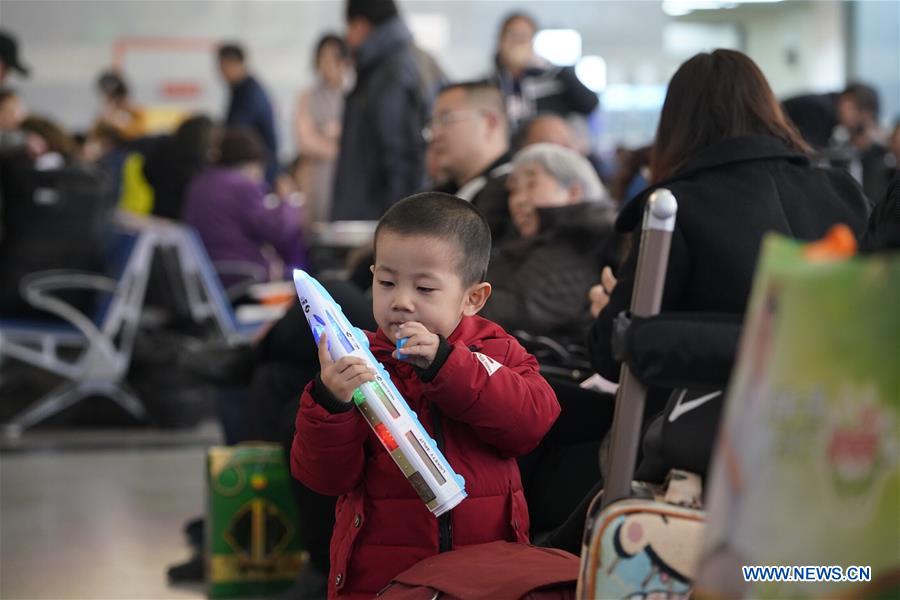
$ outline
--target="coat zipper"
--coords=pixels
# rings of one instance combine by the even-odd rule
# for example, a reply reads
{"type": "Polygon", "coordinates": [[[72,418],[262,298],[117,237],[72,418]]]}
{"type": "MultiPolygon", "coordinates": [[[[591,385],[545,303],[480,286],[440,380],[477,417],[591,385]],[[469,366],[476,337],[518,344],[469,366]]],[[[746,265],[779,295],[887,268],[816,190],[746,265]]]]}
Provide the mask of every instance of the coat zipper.
{"type": "MultiPolygon", "coordinates": [[[[439,537],[439,552],[441,553],[453,550],[452,533],[451,510],[438,517],[439,537]]],[[[429,403],[429,409],[431,414],[434,437],[438,448],[442,455],[445,451],[445,443],[442,428],[442,416],[440,412],[433,403],[429,403]]]]}

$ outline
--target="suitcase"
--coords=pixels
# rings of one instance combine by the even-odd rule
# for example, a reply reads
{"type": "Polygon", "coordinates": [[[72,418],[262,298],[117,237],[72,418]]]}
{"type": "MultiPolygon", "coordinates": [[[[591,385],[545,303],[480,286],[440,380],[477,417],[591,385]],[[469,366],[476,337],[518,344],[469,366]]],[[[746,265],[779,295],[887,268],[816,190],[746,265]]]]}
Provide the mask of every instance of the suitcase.
{"type": "MultiPolygon", "coordinates": [[[[635,470],[646,394],[646,389],[623,363],[616,403],[605,488],[594,500],[588,512],[581,556],[581,564],[576,595],[580,599],[650,597],[685,598],[689,596],[701,548],[706,514],[700,509],[700,480],[698,476],[674,469],[663,487],[632,481],[635,470]]],[[[659,189],[650,196],[645,212],[637,272],[630,313],[640,318],[659,312],[677,203],[669,190],[659,189]]]]}

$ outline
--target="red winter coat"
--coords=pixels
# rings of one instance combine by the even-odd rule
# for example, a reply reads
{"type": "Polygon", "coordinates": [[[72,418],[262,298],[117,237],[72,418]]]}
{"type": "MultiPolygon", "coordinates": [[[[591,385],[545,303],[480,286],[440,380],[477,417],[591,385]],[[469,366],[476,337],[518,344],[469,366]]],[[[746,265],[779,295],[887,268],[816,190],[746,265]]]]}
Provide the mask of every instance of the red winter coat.
{"type": "Polygon", "coordinates": [[[435,438],[435,415],[439,421],[444,455],[456,472],[464,477],[468,498],[438,520],[429,511],[357,411],[332,414],[312,400],[313,381],[304,392],[297,418],[291,457],[292,474],[318,493],[340,496],[336,508],[336,523],[331,543],[331,568],[328,596],[371,598],[396,576],[419,561],[440,552],[442,532],[451,536],[444,544],[454,548],[498,540],[528,542],[528,511],[515,457],[533,450],[552,425],[561,410],[552,389],[539,373],[537,361],[498,325],[479,317],[465,317],[447,340],[453,349],[432,381],[423,383],[412,366],[391,357],[394,346],[381,331],[369,335],[371,353],[383,364],[396,386],[427,431],[435,438]]]}

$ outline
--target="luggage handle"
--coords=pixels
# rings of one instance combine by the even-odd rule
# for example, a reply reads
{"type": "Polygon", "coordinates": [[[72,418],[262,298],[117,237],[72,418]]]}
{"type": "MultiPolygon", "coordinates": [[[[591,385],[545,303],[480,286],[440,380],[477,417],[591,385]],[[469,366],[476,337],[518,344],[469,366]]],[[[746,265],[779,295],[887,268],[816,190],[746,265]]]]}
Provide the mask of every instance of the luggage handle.
{"type": "MultiPolygon", "coordinates": [[[[632,314],[643,318],[659,313],[665,282],[665,278],[677,210],[677,201],[669,189],[659,188],[650,195],[645,208],[635,280],[630,309],[632,314]]],[[[626,363],[621,366],[620,383],[616,397],[607,472],[609,477],[605,483],[602,504],[603,508],[615,501],[629,497],[641,435],[641,427],[646,397],[646,387],[635,378],[626,363]]]]}

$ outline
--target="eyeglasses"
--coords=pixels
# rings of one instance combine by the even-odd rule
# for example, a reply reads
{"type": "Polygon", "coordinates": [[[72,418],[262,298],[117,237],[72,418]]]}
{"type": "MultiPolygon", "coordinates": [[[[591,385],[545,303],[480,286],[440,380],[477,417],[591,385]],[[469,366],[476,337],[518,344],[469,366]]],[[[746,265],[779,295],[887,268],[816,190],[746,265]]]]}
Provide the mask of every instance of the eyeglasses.
{"type": "Polygon", "coordinates": [[[452,124],[466,120],[473,117],[481,116],[486,111],[477,109],[462,109],[462,110],[446,112],[436,116],[427,122],[421,133],[424,140],[429,143],[433,140],[435,131],[442,129],[452,124]]]}

